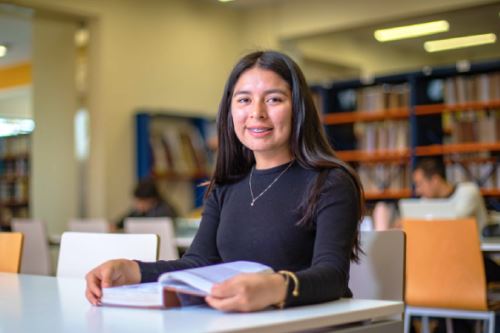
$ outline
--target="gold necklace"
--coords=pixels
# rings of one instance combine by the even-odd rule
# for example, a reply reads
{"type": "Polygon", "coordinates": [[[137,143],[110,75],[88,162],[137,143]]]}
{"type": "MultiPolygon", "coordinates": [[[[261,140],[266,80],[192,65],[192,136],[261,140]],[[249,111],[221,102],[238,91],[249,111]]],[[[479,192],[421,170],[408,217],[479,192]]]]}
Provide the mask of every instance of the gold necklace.
{"type": "Polygon", "coordinates": [[[252,188],[252,177],[254,169],[254,167],[252,167],[250,174],[249,180],[249,184],[250,192],[252,200],[251,202],[251,206],[254,206],[255,202],[256,201],[267,191],[268,191],[277,180],[290,168],[294,161],[293,159],[288,165],[272,182],[259,194],[255,197],[254,196],[252,188]]]}

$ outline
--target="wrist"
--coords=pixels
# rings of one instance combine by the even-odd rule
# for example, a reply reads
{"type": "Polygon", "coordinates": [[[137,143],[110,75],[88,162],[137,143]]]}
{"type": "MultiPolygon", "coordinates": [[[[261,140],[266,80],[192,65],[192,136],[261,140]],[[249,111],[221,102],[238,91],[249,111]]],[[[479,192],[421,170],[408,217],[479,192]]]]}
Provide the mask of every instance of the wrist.
{"type": "Polygon", "coordinates": [[[276,273],[281,276],[282,280],[282,285],[284,288],[284,295],[281,296],[280,300],[276,303],[274,303],[274,306],[280,309],[282,309],[285,307],[288,295],[290,289],[292,297],[298,297],[300,292],[300,288],[299,281],[297,277],[292,271],[281,270],[276,273]]]}
{"type": "Polygon", "coordinates": [[[276,282],[274,283],[276,292],[273,300],[272,305],[277,308],[283,308],[285,304],[288,292],[288,282],[286,278],[281,274],[276,272],[272,274],[272,278],[276,282]]]}

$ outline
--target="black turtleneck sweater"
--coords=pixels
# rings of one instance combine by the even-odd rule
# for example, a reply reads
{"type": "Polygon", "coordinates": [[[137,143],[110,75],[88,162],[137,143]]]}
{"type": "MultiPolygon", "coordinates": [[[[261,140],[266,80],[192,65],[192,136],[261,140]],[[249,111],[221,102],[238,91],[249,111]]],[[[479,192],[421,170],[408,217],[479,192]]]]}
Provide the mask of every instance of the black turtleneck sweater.
{"type": "MultiPolygon", "coordinates": [[[[300,282],[300,297],[293,297],[289,294],[287,305],[310,304],[351,296],[348,286],[350,255],[357,223],[358,195],[353,181],[345,170],[338,168],[330,170],[319,200],[312,228],[297,226],[297,221],[302,217],[299,207],[319,172],[303,168],[295,162],[251,207],[252,200],[249,187],[249,175],[235,183],[216,187],[206,202],[199,230],[191,246],[182,258],[178,260],[151,263],[139,262],[143,282],[155,281],[161,273],[224,262],[243,260],[254,261],[268,265],[275,270],[287,270],[295,272],[300,282]]],[[[269,169],[252,171],[252,187],[255,198],[288,166],[289,163],[269,169]]]]}

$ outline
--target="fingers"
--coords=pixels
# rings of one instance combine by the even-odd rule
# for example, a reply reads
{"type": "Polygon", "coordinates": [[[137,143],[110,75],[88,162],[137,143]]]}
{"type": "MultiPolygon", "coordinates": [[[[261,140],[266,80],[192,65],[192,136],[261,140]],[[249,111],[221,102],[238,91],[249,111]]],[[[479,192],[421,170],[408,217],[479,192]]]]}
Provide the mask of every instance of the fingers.
{"type": "Polygon", "coordinates": [[[93,270],[86,275],[86,278],[87,286],[85,294],[90,303],[94,305],[99,305],[99,302],[102,295],[102,293],[100,285],[100,280],[97,275],[95,271],[93,270]]]}
{"type": "Polygon", "coordinates": [[[222,311],[235,311],[246,312],[255,310],[255,302],[252,301],[252,297],[256,295],[252,291],[252,278],[250,274],[241,274],[222,283],[214,286],[211,291],[211,295],[206,297],[206,302],[211,306],[222,311]]]}
{"type": "Polygon", "coordinates": [[[227,312],[232,311],[242,311],[240,312],[251,311],[249,310],[245,310],[245,308],[241,302],[239,301],[239,297],[236,295],[232,297],[223,298],[219,298],[212,296],[208,296],[204,299],[207,303],[207,304],[216,309],[227,312]]]}

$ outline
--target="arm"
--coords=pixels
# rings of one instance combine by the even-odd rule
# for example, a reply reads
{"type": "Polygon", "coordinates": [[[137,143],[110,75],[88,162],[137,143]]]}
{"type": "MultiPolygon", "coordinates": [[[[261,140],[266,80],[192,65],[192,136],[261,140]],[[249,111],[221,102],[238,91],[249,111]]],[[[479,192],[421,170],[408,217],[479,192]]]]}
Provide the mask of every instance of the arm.
{"type": "Polygon", "coordinates": [[[165,272],[191,268],[204,266],[217,263],[221,261],[217,248],[216,239],[220,211],[217,190],[214,190],[206,202],[199,229],[190,247],[181,259],[168,261],[146,262],[138,262],[141,274],[141,282],[155,282],[161,274],[165,272]]]}
{"type": "Polygon", "coordinates": [[[466,217],[475,216],[475,213],[478,207],[479,202],[483,199],[479,190],[475,184],[469,183],[465,183],[458,186],[456,192],[451,199],[455,202],[455,211],[458,217],[466,217]]]}
{"type": "Polygon", "coordinates": [[[342,170],[337,169],[331,171],[329,177],[318,206],[318,211],[315,225],[316,231],[313,256],[311,266],[307,269],[295,272],[300,282],[300,295],[296,298],[291,296],[290,290],[292,286],[289,286],[287,305],[309,304],[327,301],[350,295],[348,287],[348,282],[350,263],[350,255],[355,235],[358,225],[358,197],[357,190],[352,179],[342,170]]]}

